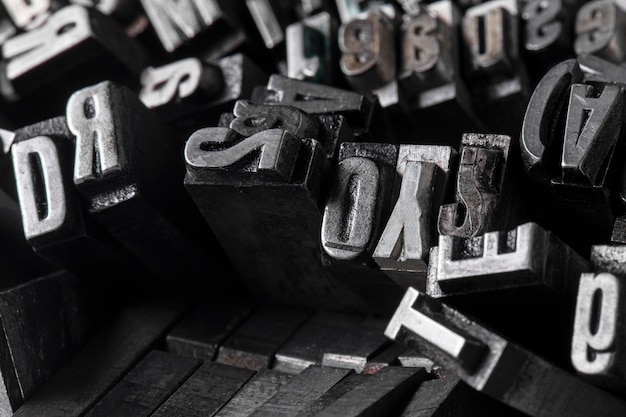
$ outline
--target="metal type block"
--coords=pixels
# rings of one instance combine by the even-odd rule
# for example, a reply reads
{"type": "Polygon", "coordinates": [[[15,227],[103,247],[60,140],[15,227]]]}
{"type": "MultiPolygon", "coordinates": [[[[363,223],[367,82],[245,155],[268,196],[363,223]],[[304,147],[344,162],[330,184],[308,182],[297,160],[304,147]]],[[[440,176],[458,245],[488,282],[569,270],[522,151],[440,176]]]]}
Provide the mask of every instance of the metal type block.
{"type": "Polygon", "coordinates": [[[397,196],[395,205],[374,251],[373,258],[383,271],[404,288],[413,285],[423,286],[431,243],[436,235],[435,224],[439,206],[442,202],[447,189],[450,173],[456,163],[457,154],[451,147],[426,145],[400,145],[398,156],[395,185],[397,196]]]}
{"type": "Polygon", "coordinates": [[[516,409],[534,417],[552,416],[587,416],[591,415],[620,416],[626,412],[626,403],[619,399],[579,379],[493,332],[455,310],[410,287],[384,333],[390,338],[399,342],[415,344],[429,357],[455,373],[470,386],[516,409]]]}
{"type": "Polygon", "coordinates": [[[327,365],[357,369],[363,372],[368,360],[385,347],[384,338],[379,337],[382,330],[380,320],[360,316],[327,312],[318,312],[301,327],[277,352],[275,356],[274,369],[287,373],[298,374],[311,365],[322,364],[325,358],[327,365]]]}
{"type": "Polygon", "coordinates": [[[582,82],[583,74],[576,60],[571,59],[563,62],[552,68],[542,79],[537,86],[531,98],[525,115],[520,138],[521,157],[526,175],[537,181],[549,181],[554,168],[549,166],[548,155],[548,148],[558,139],[554,137],[557,130],[557,126],[562,116],[566,111],[565,98],[569,91],[572,84],[582,82]]]}
{"type": "Polygon", "coordinates": [[[461,156],[457,174],[456,191],[456,203],[444,205],[439,208],[438,230],[440,234],[456,236],[468,238],[507,227],[512,209],[511,204],[512,193],[509,182],[511,137],[503,135],[463,134],[460,151],[461,156]]]}
{"type": "Polygon", "coordinates": [[[515,66],[519,58],[519,45],[514,42],[517,37],[517,21],[518,11],[516,3],[508,0],[494,0],[468,9],[463,18],[463,35],[465,43],[469,50],[470,73],[482,73],[487,75],[496,76],[504,73],[515,74],[515,66]]]}
{"type": "Polygon", "coordinates": [[[244,54],[235,54],[223,58],[207,61],[200,61],[195,58],[184,59],[153,70],[146,69],[146,77],[142,78],[142,90],[139,96],[148,108],[168,98],[168,102],[154,108],[160,116],[175,126],[179,137],[183,140],[194,131],[217,122],[220,112],[231,111],[237,100],[246,99],[251,95],[253,88],[267,81],[267,74],[244,54]],[[194,88],[186,96],[186,86],[194,88]],[[197,71],[200,65],[201,69],[199,76],[197,71]],[[166,77],[170,71],[173,76],[166,77]],[[198,85],[194,82],[200,77],[198,85]],[[165,94],[173,91],[173,95],[165,94]],[[167,82],[162,86],[161,81],[167,82]]]}
{"type": "Polygon", "coordinates": [[[3,275],[0,281],[0,289],[10,288],[31,279],[51,272],[54,267],[34,253],[32,247],[25,239],[21,212],[16,193],[16,183],[10,150],[15,138],[14,131],[0,129],[0,262],[3,266],[3,275]]]}
{"type": "Polygon", "coordinates": [[[74,167],[74,136],[70,133],[64,117],[59,117],[28,126],[17,130],[11,152],[25,238],[30,243],[37,254],[54,264],[84,276],[106,277],[107,281],[111,284],[111,275],[123,268],[130,272],[141,272],[142,267],[117,246],[114,242],[93,224],[81,203],[72,183],[72,171],[74,167]],[[102,264],[103,259],[107,261],[96,270],[92,270],[95,262],[102,264]]]}
{"type": "Polygon", "coordinates": [[[76,277],[64,272],[59,272],[30,282],[0,293],[0,315],[1,319],[0,352],[1,365],[0,415],[9,416],[64,364],[85,341],[89,335],[91,322],[85,291],[76,277]]]}
{"type": "Polygon", "coordinates": [[[472,81],[474,103],[482,120],[492,129],[496,129],[499,133],[516,134],[522,121],[520,117],[526,107],[530,93],[528,78],[525,67],[520,59],[519,16],[518,6],[516,0],[494,0],[469,8],[463,18],[463,38],[468,51],[467,55],[468,67],[467,75],[472,81]]]}
{"type": "Polygon", "coordinates": [[[233,113],[235,117],[230,124],[230,128],[242,136],[248,137],[266,130],[275,128],[277,126],[299,139],[313,138],[316,139],[319,137],[319,127],[316,120],[303,111],[295,107],[274,105],[258,105],[246,100],[239,100],[234,104],[233,113]]]}
{"type": "MultiPolygon", "coordinates": [[[[581,250],[588,250],[589,242],[600,242],[609,237],[615,216],[612,199],[617,198],[612,185],[621,169],[621,127],[619,121],[623,110],[623,91],[621,86],[592,82],[583,84],[585,76],[575,59],[560,63],[547,73],[537,86],[526,111],[520,142],[521,154],[525,173],[532,182],[527,185],[526,194],[538,196],[540,201],[550,204],[534,204],[534,218],[546,223],[566,241],[581,250]],[[571,228],[572,222],[578,225],[575,231],[571,228]],[[555,163],[560,158],[560,166],[555,163]],[[585,236],[584,242],[579,236],[585,236]]],[[[595,74],[596,80],[605,75],[595,74]]]]}
{"type": "Polygon", "coordinates": [[[576,38],[574,44],[576,54],[593,54],[614,63],[623,63],[626,58],[626,44],[624,40],[625,33],[626,14],[618,2],[611,0],[597,0],[584,3],[578,11],[575,26],[576,38]]]}
{"type": "Polygon", "coordinates": [[[340,68],[353,88],[359,90],[373,90],[385,86],[396,78],[395,29],[391,20],[383,13],[379,11],[373,11],[360,18],[356,18],[342,25],[339,30],[339,48],[342,53],[340,68]]]}
{"type": "Polygon", "coordinates": [[[590,261],[593,267],[596,272],[605,272],[613,274],[619,277],[626,276],[626,245],[595,245],[591,247],[590,261]]]}
{"type": "Polygon", "coordinates": [[[250,303],[215,300],[208,300],[200,303],[173,329],[167,335],[165,344],[167,351],[180,355],[196,358],[205,361],[215,360],[219,347],[228,336],[248,317],[252,310],[250,303]]]}
{"type": "Polygon", "coordinates": [[[527,223],[509,231],[490,232],[474,238],[463,238],[440,236],[440,246],[433,248],[431,252],[426,293],[433,297],[443,299],[452,306],[483,321],[495,330],[506,334],[525,346],[560,366],[570,366],[564,359],[568,357],[570,333],[564,323],[572,323],[574,302],[580,273],[589,271],[590,267],[586,260],[550,232],[533,223],[527,223]],[[529,298],[533,300],[533,310],[526,310],[529,298]]]}
{"type": "Polygon", "coordinates": [[[555,64],[572,55],[574,43],[572,29],[578,8],[579,0],[554,0],[547,2],[540,0],[523,0],[520,4],[520,16],[522,21],[524,58],[529,72],[533,79],[539,79],[555,64]]]}
{"type": "Polygon", "coordinates": [[[422,382],[401,415],[401,417],[434,417],[469,416],[475,413],[486,416],[521,416],[522,414],[474,390],[454,375],[444,378],[422,382]]]}
{"type": "Polygon", "coordinates": [[[342,144],[339,153],[339,162],[325,206],[321,230],[321,241],[323,249],[322,262],[335,277],[369,301],[376,311],[391,312],[394,304],[401,296],[401,291],[385,274],[378,270],[372,258],[372,254],[381,234],[385,219],[389,215],[398,150],[397,146],[389,144],[363,143],[348,142],[342,144]]]}
{"type": "Polygon", "coordinates": [[[18,417],[76,417],[83,416],[92,407],[158,342],[164,337],[166,333],[187,308],[187,303],[170,299],[169,301],[162,300],[138,303],[123,310],[113,322],[93,338],[74,356],[72,360],[31,396],[28,400],[14,415],[18,417]]]}
{"type": "Polygon", "coordinates": [[[370,318],[360,323],[355,331],[347,331],[330,346],[327,346],[322,358],[322,365],[335,367],[352,369],[359,373],[364,373],[368,363],[376,355],[386,348],[386,344],[382,334],[384,323],[381,319],[370,318]]]}
{"type": "Polygon", "coordinates": [[[404,349],[402,353],[399,354],[398,359],[400,365],[404,367],[423,368],[429,373],[432,373],[436,371],[438,366],[430,359],[426,357],[417,350],[400,345],[404,349]]]}
{"type": "Polygon", "coordinates": [[[15,100],[29,93],[33,93],[45,84],[50,85],[52,81],[64,76],[63,88],[79,88],[101,79],[103,72],[109,77],[116,77],[120,81],[126,81],[135,78],[147,64],[147,55],[143,48],[135,41],[129,38],[115,22],[91,9],[75,5],[70,5],[60,9],[50,16],[44,25],[20,34],[6,41],[2,47],[2,56],[5,60],[0,76],[0,90],[4,96],[10,100],[15,100]],[[98,63],[97,68],[93,66],[94,62],[98,63]]]}
{"type": "Polygon", "coordinates": [[[352,132],[342,115],[310,115],[296,107],[279,105],[256,104],[248,100],[239,100],[234,103],[233,114],[234,118],[227,122],[225,117],[223,121],[224,127],[228,127],[243,136],[248,137],[266,130],[279,127],[300,139],[314,139],[319,142],[327,158],[336,161],[339,148],[344,141],[352,138],[352,132]]]}
{"type": "Polygon", "coordinates": [[[496,291],[520,287],[544,287],[565,300],[576,292],[577,280],[581,273],[590,270],[588,262],[551,233],[534,223],[526,223],[508,231],[490,232],[474,238],[461,238],[450,236],[440,236],[435,265],[429,270],[427,291],[428,295],[439,298],[455,294],[467,294],[488,291],[496,291]]]}
{"type": "Polygon", "coordinates": [[[248,417],[258,408],[275,394],[283,386],[288,383],[292,377],[291,375],[282,373],[273,370],[265,369],[257,372],[228,402],[224,407],[219,410],[215,417],[248,417]]]}
{"type": "Polygon", "coordinates": [[[285,33],[286,39],[287,74],[289,78],[312,82],[318,82],[322,84],[331,84],[336,77],[334,68],[336,57],[334,42],[337,30],[335,22],[330,13],[322,12],[313,16],[308,17],[299,22],[293,23],[288,26],[285,33]]]}
{"type": "Polygon", "coordinates": [[[289,382],[279,388],[276,394],[259,407],[251,416],[254,417],[267,417],[294,416],[303,411],[322,396],[336,384],[349,375],[353,371],[329,367],[311,366],[298,375],[291,378],[289,382]]]}
{"type": "Polygon", "coordinates": [[[327,407],[315,415],[319,417],[330,416],[352,417],[373,416],[387,416],[399,411],[404,400],[411,395],[426,377],[426,371],[411,368],[395,367],[387,367],[374,374],[369,376],[360,384],[356,386],[327,407]]]}
{"type": "Polygon", "coordinates": [[[148,67],[141,72],[141,80],[142,88],[138,96],[147,108],[162,108],[166,112],[180,112],[180,108],[201,105],[221,91],[224,82],[221,69],[218,65],[204,63],[199,59],[193,57],[180,60],[158,67],[148,67]]]}
{"type": "MultiPolygon", "coordinates": [[[[381,119],[380,106],[375,95],[371,93],[360,93],[348,91],[328,86],[290,79],[279,75],[272,75],[269,80],[267,86],[260,89],[256,89],[252,97],[252,101],[258,104],[278,104],[296,107],[310,114],[339,114],[345,117],[357,138],[370,135],[376,135],[380,130],[381,119]]],[[[390,134],[385,132],[386,137],[390,134]]]]}
{"type": "Polygon", "coordinates": [[[548,48],[554,44],[564,44],[567,30],[564,30],[561,16],[567,6],[563,0],[552,1],[542,5],[540,0],[524,0],[522,7],[521,16],[525,24],[524,48],[528,51],[535,52],[541,51],[548,48]]]}
{"type": "Polygon", "coordinates": [[[209,258],[208,254],[219,250],[211,248],[211,234],[203,225],[200,215],[182,187],[182,161],[178,158],[177,146],[167,135],[167,128],[128,90],[107,81],[78,91],[71,96],[67,105],[67,117],[69,128],[76,137],[76,152],[74,170],[74,182],[91,216],[129,252],[161,277],[178,281],[185,277],[189,280],[214,276],[216,269],[223,267],[218,257],[209,258]]]}
{"type": "Polygon", "coordinates": [[[622,393],[626,392],[626,380],[624,380],[624,338],[623,325],[624,319],[623,300],[626,295],[626,289],[624,281],[625,275],[621,274],[617,275],[607,272],[599,273],[584,273],[580,277],[571,345],[571,361],[578,374],[593,383],[622,393]]]}
{"type": "Polygon", "coordinates": [[[148,417],[191,375],[200,364],[198,360],[180,357],[173,354],[157,351],[151,351],[87,413],[85,417],[108,417],[112,416],[121,417],[148,417]]]}
{"type": "Polygon", "coordinates": [[[256,33],[260,34],[261,44],[265,49],[274,55],[276,59],[283,60],[285,53],[285,35],[284,31],[288,23],[288,19],[286,15],[287,10],[283,10],[283,5],[279,2],[270,0],[245,0],[247,11],[252,19],[256,33]]]}
{"type": "Polygon", "coordinates": [[[384,348],[378,353],[372,356],[367,362],[363,370],[363,374],[373,374],[388,366],[400,365],[399,356],[406,350],[402,345],[393,344],[384,348]]]}
{"type": "Polygon", "coordinates": [[[151,416],[157,417],[176,416],[196,417],[213,415],[224,406],[233,395],[243,387],[249,379],[253,376],[254,372],[243,369],[215,363],[208,362],[201,365],[151,416]]]}
{"type": "Polygon", "coordinates": [[[453,403],[453,392],[457,397],[464,394],[457,394],[466,386],[456,377],[447,378],[427,381],[422,382],[417,389],[410,402],[402,413],[402,417],[433,417],[444,416],[447,412],[451,415],[463,415],[463,407],[448,406],[446,402],[453,403]],[[447,406],[450,408],[447,410],[443,409],[447,406]]]}
{"type": "Polygon", "coordinates": [[[430,3],[425,7],[419,7],[417,14],[407,14],[401,28],[401,68],[399,72],[399,82],[402,89],[407,96],[411,112],[419,118],[416,128],[421,132],[420,139],[426,138],[434,143],[458,146],[458,139],[463,132],[483,130],[482,124],[473,110],[469,93],[461,73],[461,52],[457,34],[459,30],[461,18],[459,11],[451,0],[444,0],[430,3]]]}
{"type": "Polygon", "coordinates": [[[319,398],[306,407],[304,410],[297,414],[297,417],[311,417],[316,415],[321,411],[325,409],[347,393],[364,384],[369,380],[369,375],[357,374],[351,374],[340,381],[331,388],[319,398]]]}
{"type": "Polygon", "coordinates": [[[390,127],[396,131],[407,128],[406,112],[407,104],[396,80],[397,71],[395,38],[396,34],[396,17],[395,10],[391,7],[380,5],[368,7],[364,12],[353,17],[349,21],[344,21],[338,32],[338,44],[341,55],[339,64],[341,71],[353,89],[373,91],[378,97],[380,104],[389,120],[390,127]]]}
{"type": "Polygon", "coordinates": [[[337,261],[352,261],[360,259],[369,260],[380,235],[381,223],[388,215],[398,150],[394,144],[373,144],[343,143],[340,152],[339,161],[325,208],[322,224],[321,235],[322,245],[326,254],[337,261]]]}
{"type": "Polygon", "coordinates": [[[216,360],[219,363],[235,366],[257,371],[265,368],[269,368],[272,363],[275,354],[279,349],[297,330],[310,316],[310,312],[283,307],[262,307],[245,320],[220,346],[216,360]]]}
{"type": "Polygon", "coordinates": [[[623,110],[623,91],[620,87],[612,85],[601,87],[595,87],[583,84],[572,84],[570,93],[561,163],[563,182],[580,182],[593,185],[602,185],[606,175],[606,167],[610,162],[614,150],[621,133],[621,122],[623,110]]]}
{"type": "Polygon", "coordinates": [[[228,14],[222,3],[215,0],[141,0],[142,5],[165,51],[172,53],[193,41],[197,44],[203,38],[212,36],[213,42],[219,42],[221,35],[234,31],[238,31],[237,27],[238,23],[232,14],[228,14]]]}
{"type": "Polygon", "coordinates": [[[226,128],[205,128],[194,133],[188,140],[185,150],[187,169],[185,185],[246,284],[259,296],[275,300],[308,306],[312,305],[341,307],[358,305],[360,301],[325,271],[320,262],[319,227],[322,218],[317,205],[317,193],[324,160],[318,141],[297,139],[283,129],[264,130],[241,141],[233,131],[226,128]]]}

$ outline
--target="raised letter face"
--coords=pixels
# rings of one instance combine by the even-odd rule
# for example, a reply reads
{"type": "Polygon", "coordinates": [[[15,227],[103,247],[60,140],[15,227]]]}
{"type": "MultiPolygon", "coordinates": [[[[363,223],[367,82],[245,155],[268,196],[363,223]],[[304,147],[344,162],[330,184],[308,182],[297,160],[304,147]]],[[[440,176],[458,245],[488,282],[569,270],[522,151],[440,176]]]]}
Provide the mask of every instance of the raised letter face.
{"type": "Polygon", "coordinates": [[[468,373],[472,372],[484,356],[487,347],[481,342],[447,327],[445,323],[441,323],[424,313],[429,309],[425,306],[430,300],[413,288],[409,288],[385,330],[385,335],[395,341],[403,327],[459,362],[468,373]]]}
{"type": "Polygon", "coordinates": [[[611,155],[620,135],[621,127],[623,100],[623,92],[620,87],[612,85],[596,88],[589,85],[574,84],[571,88],[561,163],[564,180],[575,181],[596,185],[601,184],[604,180],[607,160],[611,155]]]}
{"type": "Polygon", "coordinates": [[[508,216],[510,208],[510,194],[506,188],[505,181],[510,145],[510,137],[501,135],[464,134],[462,143],[460,164],[457,175],[456,196],[456,203],[442,206],[439,212],[438,230],[441,234],[465,237],[471,237],[507,226],[508,216]]]}
{"type": "Polygon", "coordinates": [[[418,145],[404,145],[400,147],[396,171],[396,183],[399,188],[399,195],[373,255],[374,259],[381,269],[395,271],[426,272],[427,259],[434,234],[434,218],[444,195],[450,169],[454,162],[456,155],[450,147],[418,145]]]}
{"type": "Polygon", "coordinates": [[[612,0],[601,0],[589,2],[583,5],[578,12],[575,27],[577,37],[574,44],[574,48],[577,54],[594,54],[615,63],[622,63],[626,56],[626,44],[624,39],[625,33],[624,26],[626,22],[626,17],[624,11],[612,0]]]}
{"type": "Polygon", "coordinates": [[[50,137],[41,136],[17,143],[12,146],[12,153],[17,189],[23,221],[25,237],[31,239],[58,229],[64,224],[67,212],[66,199],[59,158],[56,147],[50,137]]]}
{"type": "Polygon", "coordinates": [[[419,162],[412,162],[406,164],[398,199],[380,239],[373,255],[377,263],[384,268],[398,267],[404,270],[408,269],[425,271],[426,267],[426,261],[431,242],[431,217],[432,211],[429,191],[436,187],[437,166],[433,163],[419,162]]]}
{"type": "Polygon", "coordinates": [[[70,130],[76,137],[76,146],[74,180],[76,184],[84,183],[117,171],[123,170],[125,165],[124,156],[118,132],[121,127],[115,113],[116,111],[123,111],[121,99],[118,95],[118,90],[113,84],[105,82],[78,91],[70,97],[67,107],[67,120],[70,130]]]}
{"type": "Polygon", "coordinates": [[[80,6],[67,6],[54,13],[43,26],[26,32],[8,40],[3,46],[2,50],[4,58],[8,60],[6,71],[8,79],[12,80],[30,71],[34,68],[41,65],[55,56],[73,47],[88,38],[92,35],[88,11],[80,6]]]}
{"type": "Polygon", "coordinates": [[[173,52],[185,43],[192,39],[222,16],[222,12],[219,6],[215,0],[142,0],[141,2],[164,48],[169,52],[173,52]]]}
{"type": "Polygon", "coordinates": [[[202,63],[197,58],[186,58],[158,68],[150,67],[145,70],[141,75],[142,89],[139,95],[142,102],[149,108],[159,107],[177,100],[190,96],[200,89],[202,80],[203,70],[202,63]]]}
{"type": "Polygon", "coordinates": [[[379,196],[380,176],[379,170],[375,162],[367,158],[353,157],[344,160],[339,163],[330,195],[325,208],[321,232],[322,245],[325,251],[335,259],[344,260],[351,260],[362,254],[369,246],[374,225],[377,200],[379,196]]]}
{"type": "Polygon", "coordinates": [[[342,53],[340,64],[342,72],[347,76],[348,80],[354,88],[368,90],[374,89],[386,85],[394,79],[396,74],[394,30],[393,25],[385,15],[379,12],[371,12],[364,18],[357,18],[342,26],[339,31],[339,47],[342,53]]]}
{"type": "Polygon", "coordinates": [[[470,8],[466,13],[463,19],[463,36],[466,44],[469,49],[471,72],[487,74],[494,74],[516,72],[514,65],[519,56],[519,47],[517,43],[517,10],[515,4],[507,1],[493,1],[470,8]]]}
{"type": "Polygon", "coordinates": [[[402,47],[403,54],[402,58],[403,68],[403,73],[411,72],[419,74],[428,71],[437,66],[440,55],[440,44],[437,35],[438,27],[440,23],[436,17],[425,12],[412,19],[402,27],[402,47]]]}
{"type": "Polygon", "coordinates": [[[204,128],[191,135],[185,147],[185,158],[188,170],[199,175],[206,169],[227,171],[240,176],[249,176],[252,172],[279,181],[290,181],[301,142],[288,132],[281,129],[275,129],[265,130],[234,144],[234,132],[227,128],[204,128]],[[254,155],[253,160],[248,162],[242,160],[249,155],[254,155]]]}
{"type": "Polygon", "coordinates": [[[615,275],[607,273],[594,274],[589,272],[581,275],[578,293],[571,352],[572,363],[578,372],[589,375],[607,375],[615,365],[616,343],[623,331],[620,304],[623,284],[615,275]]]}
{"type": "Polygon", "coordinates": [[[558,18],[563,10],[563,5],[562,0],[527,0],[522,9],[522,18],[525,22],[525,48],[529,51],[537,52],[545,49],[551,46],[561,37],[562,31],[562,25],[558,18]]]}
{"type": "Polygon", "coordinates": [[[294,107],[287,106],[265,105],[258,105],[246,100],[238,100],[235,104],[233,111],[235,118],[230,124],[230,128],[243,136],[251,136],[265,130],[279,128],[287,131],[296,137],[303,139],[308,138],[317,139],[320,132],[316,121],[304,112],[294,107]]]}

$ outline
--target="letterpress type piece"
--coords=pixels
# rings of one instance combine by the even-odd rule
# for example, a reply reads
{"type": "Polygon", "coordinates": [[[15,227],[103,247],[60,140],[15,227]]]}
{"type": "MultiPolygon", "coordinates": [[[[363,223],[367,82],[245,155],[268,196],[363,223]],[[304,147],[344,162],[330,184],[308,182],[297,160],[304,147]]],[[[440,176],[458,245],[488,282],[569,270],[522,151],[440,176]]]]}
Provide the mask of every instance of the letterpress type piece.
{"type": "Polygon", "coordinates": [[[67,107],[67,118],[70,129],[76,136],[76,152],[74,170],[74,182],[92,217],[123,246],[149,268],[162,277],[179,279],[183,276],[211,277],[220,259],[208,259],[211,235],[207,229],[202,230],[201,217],[181,185],[182,165],[174,142],[167,134],[167,129],[129,90],[108,82],[104,82],[78,91],[70,97],[67,107]]]}
{"type": "Polygon", "coordinates": [[[214,415],[252,376],[254,372],[247,370],[210,362],[206,362],[191,375],[151,416],[155,417],[198,416],[214,415]]]}
{"type": "Polygon", "coordinates": [[[456,193],[456,203],[442,206],[439,211],[438,228],[440,234],[470,238],[489,231],[498,230],[508,226],[512,196],[508,176],[511,138],[503,135],[464,134],[460,151],[461,155],[457,174],[456,193]]]}
{"type": "Polygon", "coordinates": [[[246,303],[226,301],[207,300],[197,305],[166,337],[166,349],[170,352],[207,361],[214,360],[220,345],[246,318],[253,309],[246,303]]]}
{"type": "Polygon", "coordinates": [[[173,52],[202,35],[208,35],[212,34],[214,38],[220,36],[220,30],[228,32],[234,30],[232,16],[227,16],[220,3],[216,0],[141,0],[144,9],[164,49],[168,52],[173,52]]]}
{"type": "Polygon", "coordinates": [[[449,236],[440,236],[436,264],[429,270],[428,285],[428,295],[439,297],[454,293],[471,293],[494,290],[503,290],[507,288],[540,285],[545,286],[556,294],[566,297],[575,293],[576,281],[581,272],[589,270],[589,263],[551,233],[534,223],[526,223],[508,231],[487,233],[482,236],[467,239],[449,236]]]}
{"type": "Polygon", "coordinates": [[[451,147],[424,145],[401,145],[399,151],[396,172],[396,188],[398,192],[397,200],[374,252],[373,257],[377,264],[401,286],[420,285],[416,281],[418,273],[424,278],[427,264],[428,252],[436,234],[435,221],[439,206],[443,200],[451,171],[456,161],[456,154],[451,147]]]}
{"type": "Polygon", "coordinates": [[[218,417],[248,417],[259,407],[273,396],[281,387],[289,382],[292,377],[291,375],[267,369],[264,369],[257,372],[229,401],[215,416],[218,417]]]}
{"type": "Polygon", "coordinates": [[[262,417],[293,416],[304,410],[308,406],[319,398],[336,384],[351,373],[350,370],[328,367],[310,366],[300,374],[291,378],[289,382],[281,387],[273,397],[268,400],[253,413],[251,417],[262,417]]]}
{"type": "Polygon", "coordinates": [[[317,141],[297,139],[287,131],[280,129],[265,130],[243,139],[227,128],[206,128],[195,132],[188,141],[185,150],[187,169],[185,185],[247,285],[259,295],[290,303],[347,305],[360,302],[323,269],[320,262],[319,229],[321,218],[316,199],[324,157],[317,141]]]}
{"type": "Polygon", "coordinates": [[[329,406],[315,415],[319,417],[356,417],[389,415],[399,410],[402,403],[417,387],[426,377],[425,371],[412,368],[394,367],[387,367],[365,379],[363,383],[355,387],[329,406]]]}
{"type": "Polygon", "coordinates": [[[306,18],[300,22],[293,23],[287,27],[286,33],[287,74],[289,78],[326,84],[330,84],[334,79],[334,66],[335,52],[334,39],[336,35],[335,23],[328,11],[320,13],[306,18]]]}
{"type": "Polygon", "coordinates": [[[578,11],[576,18],[575,31],[577,36],[573,46],[577,54],[593,54],[614,63],[623,63],[626,58],[626,45],[624,42],[624,24],[626,21],[626,14],[618,2],[611,0],[596,0],[585,3],[578,11]]]}
{"type": "Polygon", "coordinates": [[[386,85],[395,79],[396,73],[395,40],[395,33],[393,23],[385,14],[379,11],[373,11],[361,18],[356,18],[345,24],[339,30],[339,47],[342,53],[340,68],[354,89],[361,90],[373,90],[386,85]]]}
{"type": "MultiPolygon", "coordinates": [[[[122,30],[108,17],[104,16],[93,10],[76,5],[69,5],[53,13],[44,25],[13,37],[3,45],[2,54],[6,64],[2,72],[2,93],[11,100],[29,93],[63,75],[68,76],[78,69],[88,68],[90,76],[103,68],[114,66],[121,69],[131,78],[137,76],[146,64],[147,56],[143,48],[135,41],[127,37],[122,30]],[[99,59],[100,66],[95,70],[87,65],[99,59]],[[73,64],[67,65],[69,59],[73,64]]],[[[84,77],[84,70],[76,80],[70,80],[67,84],[77,87],[76,82],[80,79],[94,80],[92,76],[84,77]]],[[[115,76],[124,82],[126,78],[118,76],[121,70],[107,72],[108,76],[115,76]]]]}
{"type": "Polygon", "coordinates": [[[73,185],[72,176],[74,152],[73,135],[69,132],[64,117],[58,117],[16,130],[16,141],[12,147],[13,165],[25,237],[39,255],[54,264],[83,275],[107,276],[124,268],[136,271],[141,269],[138,264],[119,248],[92,223],[81,203],[73,185]],[[106,258],[106,264],[97,271],[93,271],[93,262],[100,262],[106,258]]]}
{"type": "Polygon", "coordinates": [[[345,116],[356,137],[371,135],[378,131],[380,122],[380,107],[375,95],[366,93],[358,93],[318,84],[291,79],[277,75],[271,75],[266,88],[260,90],[256,90],[252,100],[257,103],[289,105],[300,109],[310,114],[339,114],[345,116]]]}
{"type": "Polygon", "coordinates": [[[115,386],[87,413],[85,417],[108,417],[114,415],[118,417],[147,417],[177,389],[193,372],[199,366],[200,362],[194,359],[180,357],[173,354],[157,351],[151,351],[115,386]]]}
{"type": "Polygon", "coordinates": [[[0,355],[2,362],[2,388],[0,406],[0,415],[10,415],[66,362],[84,342],[88,336],[90,323],[85,293],[77,278],[67,273],[56,273],[0,293],[0,310],[1,322],[0,355]]]}
{"type": "Polygon", "coordinates": [[[626,381],[623,376],[624,372],[624,317],[623,299],[626,295],[626,289],[623,274],[616,275],[608,272],[586,273],[581,274],[576,306],[571,347],[571,360],[574,367],[581,376],[598,385],[620,392],[626,392],[626,381]]]}
{"type": "Polygon", "coordinates": [[[187,305],[179,301],[156,301],[139,303],[122,311],[118,317],[106,328],[89,341],[66,366],[59,371],[14,414],[19,417],[81,417],[138,362],[164,335],[184,312],[187,305]]]}
{"type": "Polygon", "coordinates": [[[257,371],[265,368],[269,368],[278,349],[284,344],[309,316],[308,312],[291,308],[273,307],[263,307],[255,312],[242,323],[220,346],[216,360],[217,362],[257,371]]]}
{"type": "Polygon", "coordinates": [[[470,386],[533,417],[562,416],[585,416],[599,414],[607,416],[621,416],[626,410],[625,402],[577,378],[489,330],[455,310],[411,288],[407,292],[384,333],[393,340],[417,344],[425,354],[449,370],[454,372],[470,386]],[[589,401],[592,397],[597,400],[589,401]]]}

